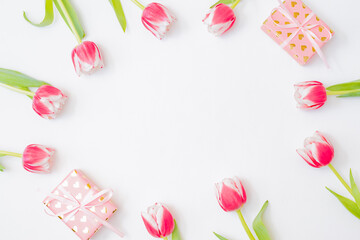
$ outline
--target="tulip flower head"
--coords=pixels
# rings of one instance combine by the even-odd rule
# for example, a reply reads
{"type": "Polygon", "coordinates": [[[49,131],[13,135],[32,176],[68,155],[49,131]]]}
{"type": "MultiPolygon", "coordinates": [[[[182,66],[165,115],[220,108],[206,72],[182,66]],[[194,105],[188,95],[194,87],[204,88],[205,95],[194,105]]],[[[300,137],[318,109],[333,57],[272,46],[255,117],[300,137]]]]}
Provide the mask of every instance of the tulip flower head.
{"type": "Polygon", "coordinates": [[[95,71],[104,67],[104,66],[101,54],[99,49],[95,43],[90,41],[84,41],[73,49],[72,54],[72,59],[74,67],[76,72],[79,76],[82,74],[90,74],[95,71]]]}
{"type": "MultiPolygon", "coordinates": [[[[52,164],[52,160],[55,152],[55,150],[51,148],[48,148],[44,146],[36,144],[32,144],[32,145],[27,146],[23,153],[23,154],[13,152],[5,151],[0,151],[0,155],[1,157],[6,156],[10,156],[20,158],[22,159],[24,169],[30,172],[35,173],[49,173],[52,164]]],[[[2,171],[6,168],[0,165],[0,171],[2,171]]]]}
{"type": "Polygon", "coordinates": [[[236,19],[233,9],[225,4],[221,3],[210,9],[203,20],[203,21],[208,27],[208,31],[216,36],[220,36],[221,35],[228,31],[233,25],[236,19]]]}
{"type": "Polygon", "coordinates": [[[296,84],[295,85],[295,100],[297,101],[298,105],[299,108],[310,109],[317,109],[323,106],[325,103],[327,99],[327,95],[326,90],[324,86],[321,82],[315,81],[306,81],[308,82],[304,82],[296,84]]]}
{"type": "Polygon", "coordinates": [[[158,3],[150,3],[143,11],[141,20],[146,29],[148,29],[153,35],[159,39],[162,39],[169,30],[171,26],[176,19],[174,15],[164,6],[158,3]]]}
{"type": "Polygon", "coordinates": [[[245,190],[239,178],[235,177],[233,179],[229,178],[224,179],[222,182],[218,183],[215,184],[217,200],[222,209],[227,212],[231,211],[235,211],[241,208],[244,203],[245,203],[247,198],[245,190]]]}
{"type": "Polygon", "coordinates": [[[41,145],[34,144],[32,145],[27,146],[23,153],[22,159],[23,161],[23,165],[24,169],[30,172],[35,173],[49,173],[52,164],[52,160],[55,152],[55,150],[41,145]]]}
{"type": "Polygon", "coordinates": [[[62,109],[64,104],[65,104],[67,97],[67,96],[63,94],[60,90],[52,86],[47,85],[43,85],[37,90],[33,98],[33,107],[34,111],[40,115],[42,117],[46,119],[54,119],[57,115],[62,109]]]}
{"type": "Polygon", "coordinates": [[[157,238],[163,238],[169,236],[174,230],[175,226],[174,219],[169,211],[164,205],[157,203],[149,207],[146,212],[142,212],[142,218],[146,228],[150,235],[157,238]]]}
{"type": "Polygon", "coordinates": [[[318,168],[329,165],[330,164],[334,156],[334,149],[330,142],[319,132],[317,130],[314,135],[311,137],[306,138],[304,142],[304,149],[297,149],[297,153],[311,166],[317,168],[318,168]]]}

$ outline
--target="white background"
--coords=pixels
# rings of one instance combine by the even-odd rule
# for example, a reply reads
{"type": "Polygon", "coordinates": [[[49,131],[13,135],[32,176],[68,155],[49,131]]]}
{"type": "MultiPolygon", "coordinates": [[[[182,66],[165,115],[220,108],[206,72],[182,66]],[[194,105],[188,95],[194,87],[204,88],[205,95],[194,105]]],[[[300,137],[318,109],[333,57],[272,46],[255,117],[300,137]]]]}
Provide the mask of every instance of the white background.
{"type": "MultiPolygon", "coordinates": [[[[0,89],[0,147],[5,150],[20,152],[29,144],[36,143],[52,147],[57,150],[55,165],[50,175],[34,175],[23,170],[19,159],[6,157],[0,160],[7,169],[0,176],[0,239],[72,240],[78,238],[59,219],[46,215],[43,211],[42,199],[74,168],[81,169],[102,188],[115,189],[114,201],[120,209],[109,222],[124,231],[130,240],[151,239],[142,223],[140,212],[157,201],[167,204],[178,223],[183,239],[215,239],[211,231],[220,233],[232,240],[248,239],[235,214],[222,212],[215,198],[213,184],[226,177],[240,176],[248,193],[248,201],[243,208],[243,214],[250,225],[266,199],[271,202],[264,218],[273,239],[284,240],[316,239],[321,240],[357,239],[360,233],[359,220],[350,214],[324,187],[328,186],[343,195],[349,195],[328,168],[312,169],[294,151],[302,145],[304,138],[319,130],[326,134],[335,147],[334,166],[348,179],[349,167],[353,168],[354,175],[360,185],[359,109],[360,99],[338,99],[331,97],[323,108],[316,111],[304,111],[297,109],[293,96],[293,84],[300,81],[317,80],[327,85],[359,79],[360,31],[359,2],[354,0],[338,1],[321,0],[305,2],[335,31],[335,37],[322,49],[328,58],[331,69],[327,69],[317,55],[304,67],[299,65],[259,29],[261,24],[278,4],[275,0],[243,0],[235,10],[238,19],[232,30],[222,37],[217,38],[209,34],[201,20],[212,2],[204,0],[166,0],[162,1],[179,19],[164,40],[159,41],[144,28],[140,20],[141,12],[131,1],[122,0],[128,23],[128,28],[125,36],[108,1],[72,0],[86,32],[86,39],[97,43],[104,57],[105,68],[90,76],[76,77],[69,54],[77,42],[57,12],[54,24],[45,28],[36,28],[27,23],[22,16],[23,9],[33,21],[40,21],[45,13],[43,0],[2,1],[0,9],[0,66],[20,71],[41,80],[47,81],[64,91],[70,97],[64,110],[56,120],[50,121],[41,118],[31,109],[31,101],[26,97],[5,89],[0,89]]],[[[93,236],[95,240],[119,239],[110,231],[104,228],[93,236]]]]}

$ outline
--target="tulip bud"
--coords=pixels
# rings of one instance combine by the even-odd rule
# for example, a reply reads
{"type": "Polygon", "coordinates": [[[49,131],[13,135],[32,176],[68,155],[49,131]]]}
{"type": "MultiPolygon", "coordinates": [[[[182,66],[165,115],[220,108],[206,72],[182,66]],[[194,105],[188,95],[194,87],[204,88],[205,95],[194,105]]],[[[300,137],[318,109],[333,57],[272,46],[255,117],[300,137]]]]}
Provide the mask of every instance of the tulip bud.
{"type": "Polygon", "coordinates": [[[319,168],[327,165],[330,164],[334,156],[334,149],[330,142],[319,132],[317,130],[314,135],[311,137],[306,138],[304,142],[304,149],[297,149],[297,153],[311,166],[317,168],[319,168]]]}
{"type": "Polygon", "coordinates": [[[55,152],[55,150],[50,148],[47,148],[41,145],[38,145],[35,144],[27,146],[23,153],[22,159],[23,161],[23,165],[24,169],[30,172],[35,173],[46,173],[50,172],[50,169],[52,161],[53,156],[55,152]]]}
{"type": "Polygon", "coordinates": [[[229,30],[233,25],[236,19],[236,17],[232,8],[226,5],[221,3],[210,9],[203,20],[203,21],[208,27],[208,31],[216,36],[219,36],[223,34],[229,30]]]}
{"type": "Polygon", "coordinates": [[[142,218],[146,228],[150,235],[157,238],[163,238],[169,236],[173,232],[175,227],[174,220],[169,210],[164,206],[162,204],[156,203],[156,204],[152,206],[147,209],[147,212],[142,212],[142,218]]]}
{"type": "Polygon", "coordinates": [[[239,179],[240,178],[234,177],[233,179],[227,178],[222,181],[223,182],[217,183],[215,184],[217,200],[222,209],[227,212],[232,211],[234,211],[240,209],[242,205],[246,202],[246,198],[247,199],[245,190],[242,184],[239,179]]]}
{"type": "Polygon", "coordinates": [[[304,82],[296,84],[295,85],[295,100],[297,101],[298,105],[299,108],[310,109],[317,109],[323,106],[325,103],[327,99],[327,95],[326,90],[322,83],[317,81],[306,81],[308,82],[304,82]]]}
{"type": "Polygon", "coordinates": [[[46,119],[54,119],[57,115],[62,109],[64,104],[65,104],[67,97],[67,96],[63,94],[60,90],[52,86],[47,85],[43,85],[37,90],[33,98],[33,107],[34,111],[40,115],[42,117],[46,119]]]}
{"type": "Polygon", "coordinates": [[[97,46],[94,42],[88,41],[84,41],[79,45],[74,48],[72,52],[72,59],[74,67],[76,72],[79,76],[82,74],[89,74],[104,67],[101,54],[97,46]]]}
{"type": "Polygon", "coordinates": [[[142,22],[145,27],[155,36],[159,39],[162,39],[169,30],[172,24],[176,19],[174,15],[164,6],[158,3],[151,3],[143,10],[142,17],[142,22]]]}

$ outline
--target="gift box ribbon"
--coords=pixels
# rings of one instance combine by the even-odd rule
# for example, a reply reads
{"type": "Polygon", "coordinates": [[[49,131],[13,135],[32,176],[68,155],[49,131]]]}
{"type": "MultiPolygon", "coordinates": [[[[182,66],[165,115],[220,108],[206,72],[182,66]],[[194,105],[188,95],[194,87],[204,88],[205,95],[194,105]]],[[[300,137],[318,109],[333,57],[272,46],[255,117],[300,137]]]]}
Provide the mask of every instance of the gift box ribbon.
{"type": "Polygon", "coordinates": [[[274,9],[273,10],[271,14],[271,18],[276,26],[286,29],[295,28],[297,29],[281,44],[283,48],[287,46],[291,41],[300,31],[304,33],[304,34],[308,39],[320,57],[324,62],[327,67],[329,67],[325,56],[321,50],[320,46],[318,45],[314,39],[316,39],[320,41],[319,37],[312,31],[313,28],[322,26],[328,32],[329,36],[326,41],[329,41],[332,37],[332,35],[330,31],[327,27],[322,24],[305,25],[316,15],[312,12],[307,16],[303,22],[301,23],[294,18],[286,7],[281,0],[277,0],[280,4],[280,6],[274,9]],[[281,13],[292,22],[291,24],[283,25],[276,23],[272,16],[275,11],[279,11],[281,13]]]}
{"type": "Polygon", "coordinates": [[[91,209],[89,208],[102,206],[111,200],[112,194],[113,196],[113,191],[109,189],[106,189],[94,194],[94,191],[90,190],[85,196],[82,201],[78,201],[71,193],[61,186],[57,187],[65,196],[61,196],[50,193],[48,197],[53,200],[57,200],[63,204],[68,206],[68,209],[64,211],[57,213],[52,213],[45,204],[45,209],[48,214],[52,216],[64,216],[63,221],[67,222],[80,211],[91,217],[95,219],[103,225],[121,237],[125,236],[124,234],[107,222],[89,210],[91,209]]]}

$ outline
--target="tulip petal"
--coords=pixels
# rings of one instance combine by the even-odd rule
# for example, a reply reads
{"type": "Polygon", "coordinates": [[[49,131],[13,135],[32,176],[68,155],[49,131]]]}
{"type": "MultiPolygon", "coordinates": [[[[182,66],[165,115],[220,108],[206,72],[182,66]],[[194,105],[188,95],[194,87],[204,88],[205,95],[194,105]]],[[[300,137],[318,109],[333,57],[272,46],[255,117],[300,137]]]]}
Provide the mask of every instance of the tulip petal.
{"type": "Polygon", "coordinates": [[[204,24],[208,25],[208,31],[216,36],[219,36],[223,34],[229,30],[233,25],[236,20],[236,17],[232,8],[222,3],[221,3],[210,9],[203,20],[204,24]]]}
{"type": "Polygon", "coordinates": [[[143,11],[142,18],[142,22],[146,29],[147,29],[156,37],[161,40],[170,29],[171,25],[173,24],[176,19],[174,15],[164,6],[158,3],[150,3],[143,11]]]}
{"type": "Polygon", "coordinates": [[[318,166],[314,164],[315,160],[309,156],[309,153],[304,149],[298,149],[296,150],[299,155],[307,162],[310,166],[315,167],[317,168],[318,166]]]}
{"type": "Polygon", "coordinates": [[[174,228],[174,220],[171,214],[167,208],[163,206],[162,206],[157,213],[156,217],[157,219],[157,223],[162,237],[165,237],[169,235],[173,232],[174,228]]]}
{"type": "Polygon", "coordinates": [[[150,214],[143,212],[142,215],[141,215],[146,228],[150,235],[154,236],[153,237],[159,238],[161,237],[160,230],[159,232],[157,224],[154,219],[150,214]]]}

